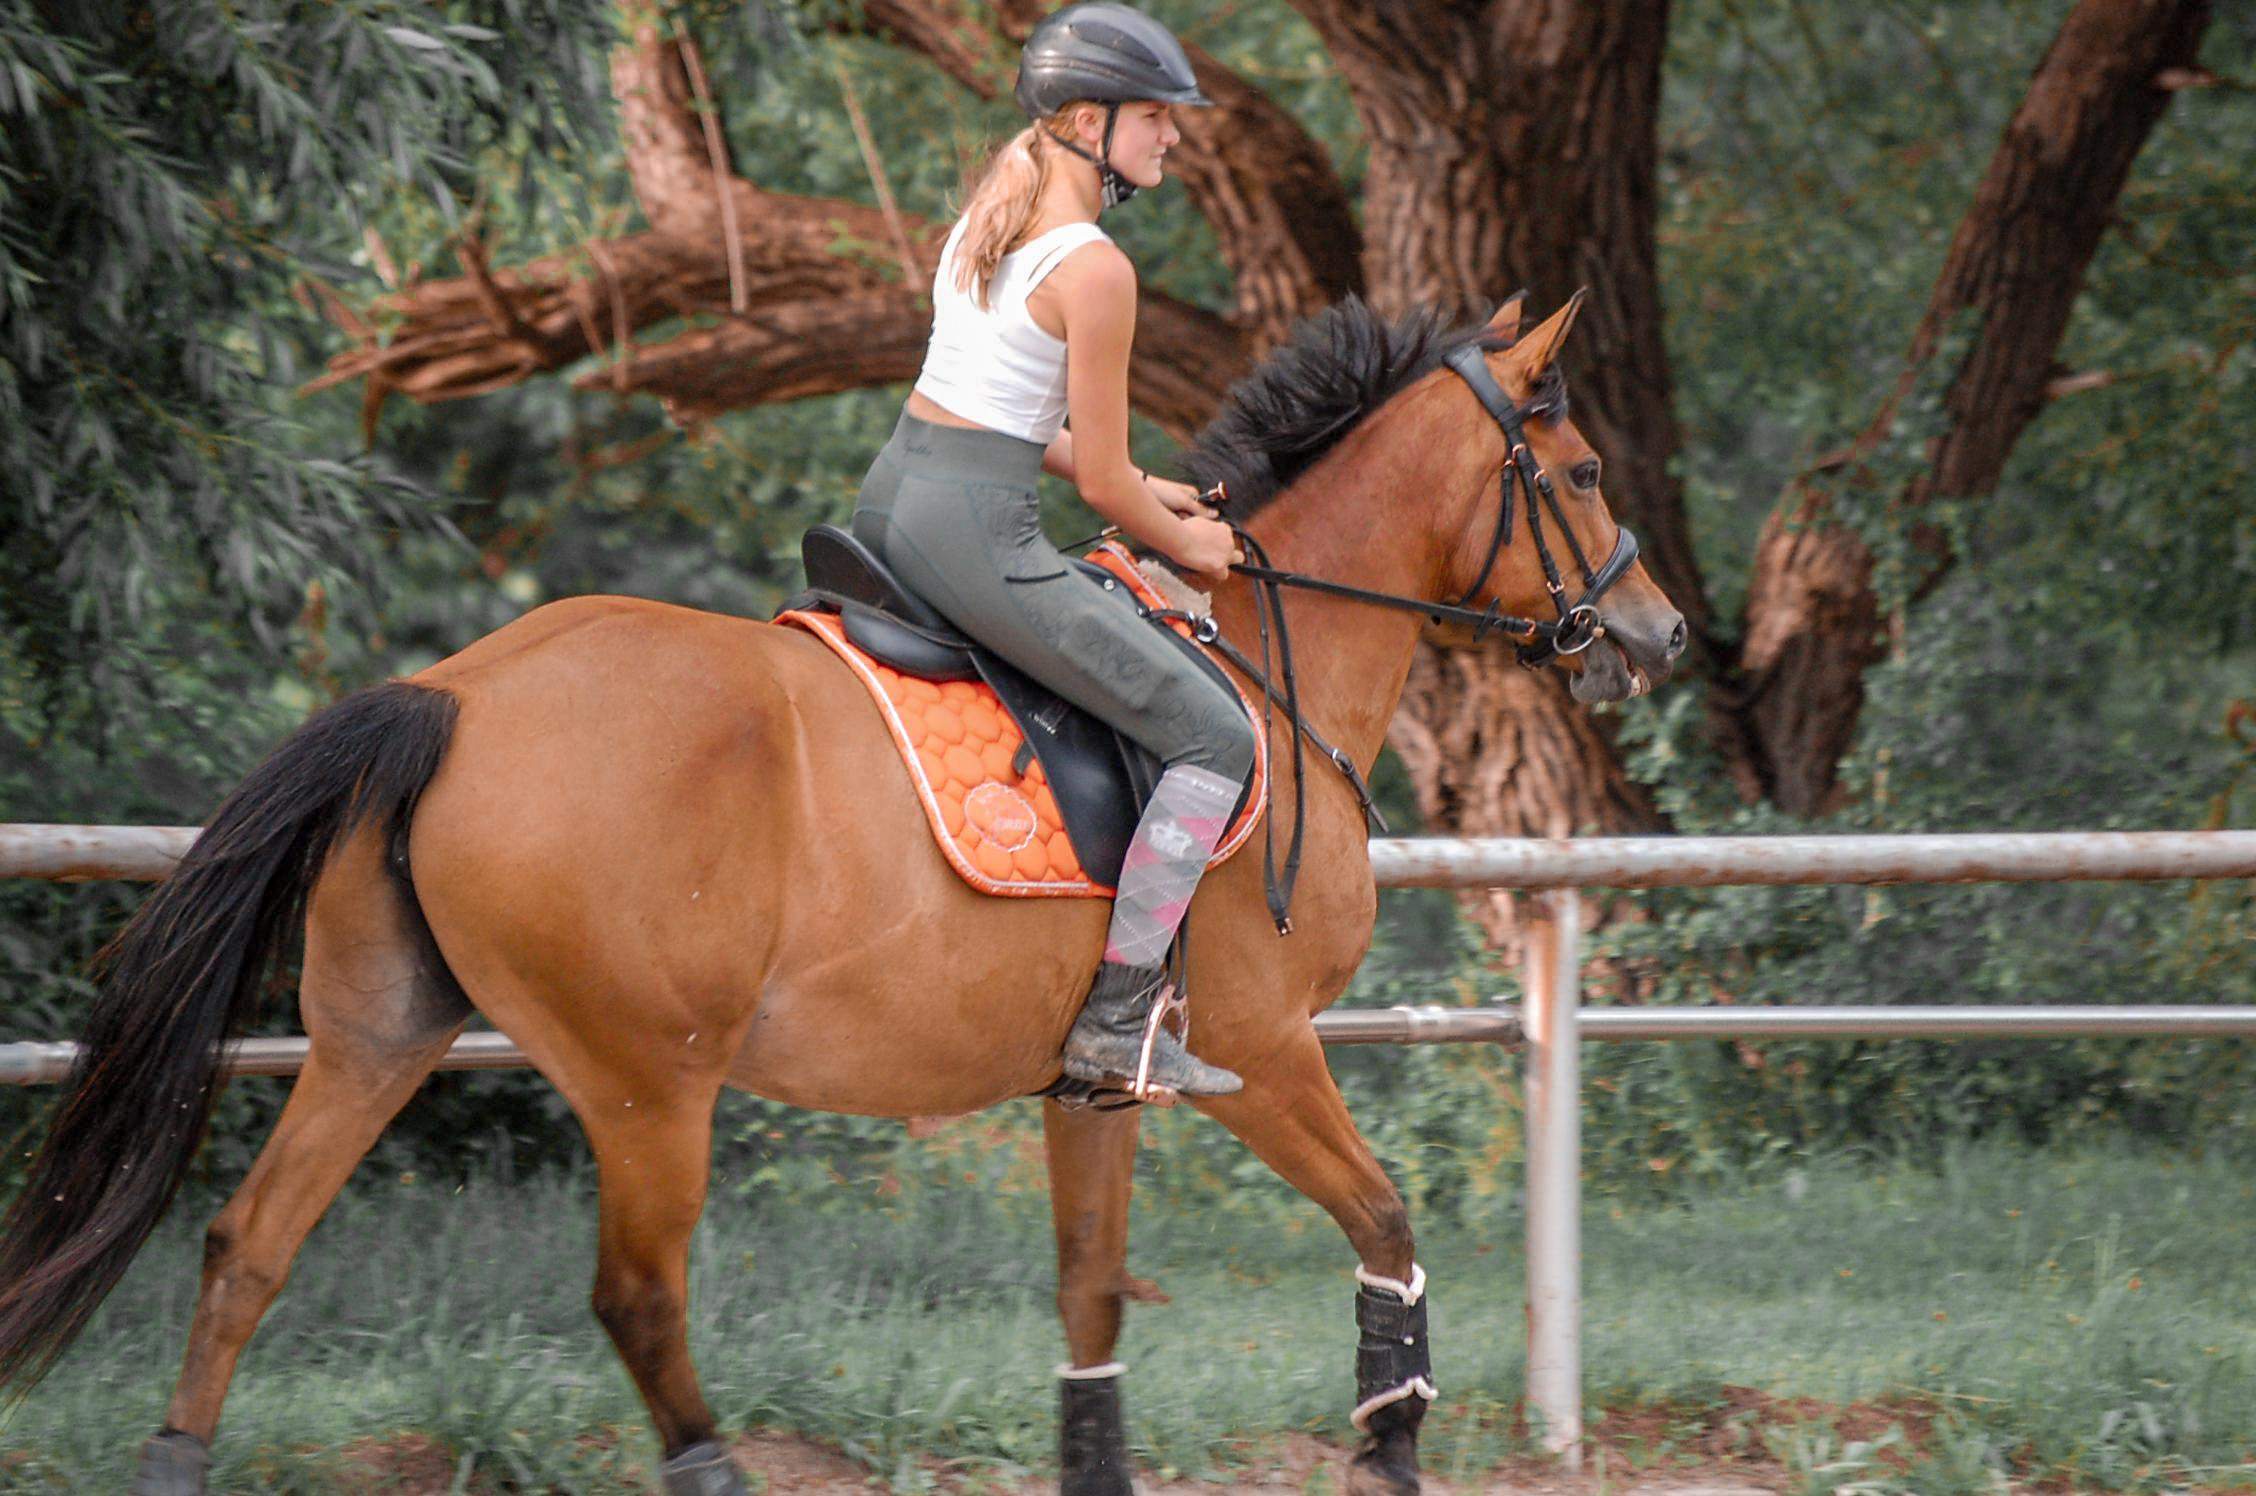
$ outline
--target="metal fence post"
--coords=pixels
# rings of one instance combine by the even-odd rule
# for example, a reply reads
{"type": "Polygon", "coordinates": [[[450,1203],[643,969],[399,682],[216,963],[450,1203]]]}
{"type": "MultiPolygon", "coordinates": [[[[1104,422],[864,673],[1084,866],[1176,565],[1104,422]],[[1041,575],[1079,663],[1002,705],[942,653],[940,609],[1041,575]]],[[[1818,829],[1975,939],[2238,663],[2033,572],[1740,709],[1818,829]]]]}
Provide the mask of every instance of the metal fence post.
{"type": "Polygon", "coordinates": [[[1567,1469],[1580,1468],[1582,1425],[1580,1374],[1579,980],[1580,898],[1575,889],[1538,893],[1543,916],[1529,923],[1525,939],[1526,1121],[1526,1187],[1527,1399],[1545,1447],[1560,1455],[1567,1469]]]}

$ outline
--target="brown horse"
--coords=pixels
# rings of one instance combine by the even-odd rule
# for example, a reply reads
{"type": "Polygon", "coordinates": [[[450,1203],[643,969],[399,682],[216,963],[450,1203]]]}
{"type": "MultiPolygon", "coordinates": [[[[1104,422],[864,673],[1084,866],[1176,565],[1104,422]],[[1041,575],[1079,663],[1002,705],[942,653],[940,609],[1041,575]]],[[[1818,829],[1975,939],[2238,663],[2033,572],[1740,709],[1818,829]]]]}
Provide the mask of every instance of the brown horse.
{"type": "MultiPolygon", "coordinates": [[[[219,1041],[249,1016],[266,965],[303,917],[302,1014],[311,1052],[270,1141],[209,1230],[201,1293],[165,1429],[145,1447],[138,1492],[198,1492],[234,1365],[307,1235],[363,1155],[477,1011],[519,1044],[582,1120],[600,1175],[600,1232],[593,1306],[643,1395],[665,1450],[668,1491],[740,1491],[685,1346],[685,1272],[709,1172],[711,1118],[724,1085],[810,1108],[888,1116],[963,1114],[1044,1089],[1099,953],[1109,908],[1100,900],[1012,900],[975,895],[942,860],[865,694],[820,642],[789,628],[616,597],[544,606],[415,677],[349,696],[293,734],[228,800],[182,864],[114,943],[84,1058],[0,1244],[0,1375],[23,1385],[51,1364],[124,1269],[185,1176],[209,1111],[219,1041]]],[[[1234,506],[1277,567],[1416,598],[1533,615],[1549,610],[1540,562],[1521,541],[1494,552],[1506,441],[1445,353],[1471,345],[1514,403],[1559,384],[1553,369],[1574,305],[1520,338],[1517,297],[1487,325],[1448,330],[1426,315],[1388,326],[1355,303],[1327,314],[1248,379],[1189,460],[1275,475],[1232,484],[1234,506]]],[[[1308,861],[1287,936],[1267,916],[1259,858],[1235,858],[1202,884],[1192,977],[1195,1051],[1243,1075],[1243,1092],[1199,1104],[1341,1225],[1370,1284],[1419,1282],[1406,1209],[1348,1117],[1310,1020],[1338,997],[1368,947],[1377,905],[1361,816],[1347,784],[1312,757],[1303,816],[1308,861]]],[[[1120,1323],[1136,1115],[1049,1104],[1044,1113],[1058,1245],[1058,1299],[1073,1365],[1098,1375],[1067,1381],[1066,1490],[1128,1491],[1124,1441],[1106,1373],[1120,1323]]],[[[1288,607],[1307,718],[1369,771],[1426,621],[1329,595],[1293,595],[1288,607]]],[[[1414,1293],[1367,1288],[1356,1490],[1414,1492],[1425,1349],[1390,1350],[1424,1314],[1414,1293]]],[[[1562,663],[1584,699],[1615,699],[1666,677],[1683,621],[1634,566],[1603,601],[1604,638],[1562,663]]],[[[1561,395],[1524,427],[1553,507],[1583,555],[1604,556],[1619,537],[1561,395]]],[[[1251,584],[1231,582],[1213,600],[1225,636],[1253,637],[1251,584]]]]}

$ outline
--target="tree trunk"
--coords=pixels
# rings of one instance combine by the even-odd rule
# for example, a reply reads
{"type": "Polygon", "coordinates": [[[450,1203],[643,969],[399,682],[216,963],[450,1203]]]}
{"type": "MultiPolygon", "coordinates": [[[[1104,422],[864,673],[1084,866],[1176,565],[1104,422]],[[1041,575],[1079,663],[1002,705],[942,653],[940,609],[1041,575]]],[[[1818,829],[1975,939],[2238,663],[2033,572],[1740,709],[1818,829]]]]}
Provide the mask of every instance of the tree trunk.
{"type": "MultiPolygon", "coordinates": [[[[1660,825],[1660,817],[1644,790],[1620,771],[1617,753],[1600,720],[1544,678],[1508,664],[1500,670],[1488,652],[1426,647],[1415,657],[1389,740],[1406,766],[1429,826],[1456,835],[1569,836],[1591,828],[1642,829],[1660,825]]],[[[1516,901],[1510,891],[1488,890],[1465,893],[1460,901],[1500,952],[1517,943],[1516,901]]]]}

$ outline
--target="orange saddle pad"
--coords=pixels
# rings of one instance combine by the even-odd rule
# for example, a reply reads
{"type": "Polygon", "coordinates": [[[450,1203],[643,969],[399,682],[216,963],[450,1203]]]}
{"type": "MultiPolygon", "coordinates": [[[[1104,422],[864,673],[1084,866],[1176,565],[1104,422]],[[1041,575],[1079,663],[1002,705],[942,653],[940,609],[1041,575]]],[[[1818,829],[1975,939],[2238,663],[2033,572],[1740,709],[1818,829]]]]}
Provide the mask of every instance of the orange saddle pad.
{"type": "MultiPolygon", "coordinates": [[[[989,686],[979,681],[934,682],[905,675],[853,645],[836,613],[789,609],[774,621],[808,630],[832,649],[864,684],[890,731],[939,849],[968,884],[986,894],[1020,897],[1111,897],[1115,889],[1093,879],[1081,866],[1039,760],[1029,752],[1025,774],[1014,771],[1025,736],[989,686]]],[[[1251,834],[1265,800],[1269,753],[1263,718],[1234,678],[1231,683],[1255,728],[1257,748],[1254,776],[1243,807],[1216,850],[1215,863],[1234,853],[1251,834]]],[[[1114,573],[1148,608],[1169,606],[1123,549],[1108,543],[1086,558],[1114,573]]],[[[1187,626],[1169,624],[1187,638],[1187,626]]]]}

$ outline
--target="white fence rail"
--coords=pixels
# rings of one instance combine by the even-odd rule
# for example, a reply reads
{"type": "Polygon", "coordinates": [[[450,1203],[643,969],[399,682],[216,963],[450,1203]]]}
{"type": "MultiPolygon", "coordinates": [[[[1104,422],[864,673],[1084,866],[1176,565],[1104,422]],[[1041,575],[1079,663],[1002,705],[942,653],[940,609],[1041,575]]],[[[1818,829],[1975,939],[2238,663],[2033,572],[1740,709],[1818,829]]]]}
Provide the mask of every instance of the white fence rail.
{"type": "MultiPolygon", "coordinates": [[[[1525,1006],[1330,1011],[1316,1021],[1329,1044],[1484,1042],[1526,1046],[1528,1399],[1549,1446],[1575,1464],[1581,1443],[1579,1061],[1580,1041],[1791,1037],[1912,1038],[2198,1035],[2256,1038],[2256,1006],[2111,1006],[1603,1007],[1584,1011],[1578,1003],[1582,888],[1930,882],[2028,882],[2256,877],[2256,831],[1991,834],[1845,837],[1391,840],[1372,843],[1373,863],[1381,886],[1537,889],[1525,944],[1525,1006]]],[[[196,836],[196,828],[0,825],[0,878],[162,879],[196,836]]],[[[61,1080],[77,1054],[72,1043],[0,1043],[0,1084],[61,1080]]],[[[251,1039],[231,1046],[227,1066],[236,1074],[291,1075],[304,1060],[304,1039],[251,1039]]],[[[523,1064],[523,1055],[501,1034],[462,1035],[443,1068],[490,1069],[523,1064]]]]}

